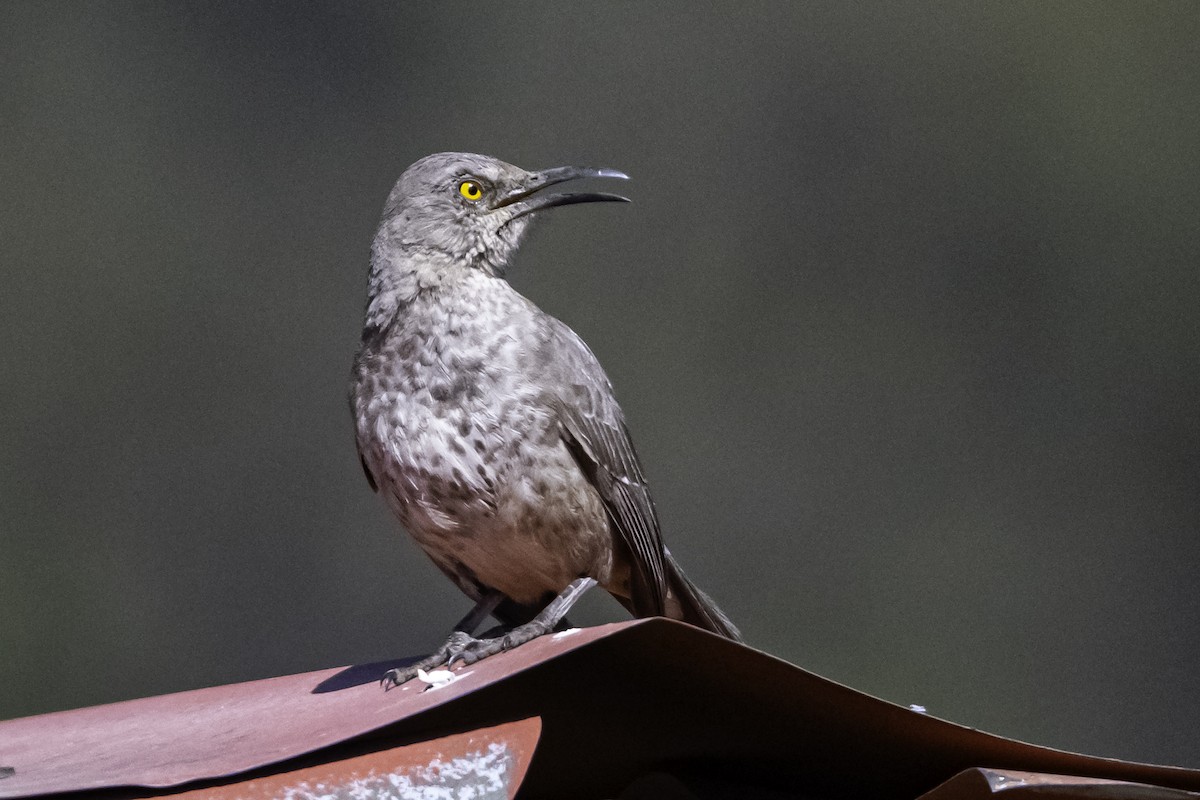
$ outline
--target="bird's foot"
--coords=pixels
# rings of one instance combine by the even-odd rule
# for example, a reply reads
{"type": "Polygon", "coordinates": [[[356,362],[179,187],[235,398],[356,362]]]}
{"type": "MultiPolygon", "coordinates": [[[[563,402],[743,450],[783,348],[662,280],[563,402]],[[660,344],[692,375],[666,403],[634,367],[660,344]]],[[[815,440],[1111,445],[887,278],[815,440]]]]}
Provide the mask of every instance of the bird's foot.
{"type": "Polygon", "coordinates": [[[429,671],[439,668],[448,668],[459,662],[469,665],[489,656],[515,648],[551,631],[552,627],[536,619],[528,623],[521,625],[493,638],[476,638],[462,631],[455,631],[437,651],[418,662],[403,668],[396,668],[388,671],[380,681],[386,691],[399,686],[416,677],[419,671],[429,671]]]}
{"type": "Polygon", "coordinates": [[[449,666],[471,643],[479,641],[467,633],[460,631],[454,631],[442,646],[432,654],[417,662],[406,667],[392,669],[385,673],[380,682],[386,691],[400,685],[417,676],[419,671],[429,671],[441,667],[449,666]]]}

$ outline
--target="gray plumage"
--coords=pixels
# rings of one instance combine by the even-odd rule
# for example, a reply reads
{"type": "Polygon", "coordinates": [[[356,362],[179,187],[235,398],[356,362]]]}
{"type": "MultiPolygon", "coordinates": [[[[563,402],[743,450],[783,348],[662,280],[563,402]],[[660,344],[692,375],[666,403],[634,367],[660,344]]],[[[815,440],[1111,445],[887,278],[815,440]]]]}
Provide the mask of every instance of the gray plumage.
{"type": "MultiPolygon", "coordinates": [[[[502,640],[474,640],[460,634],[457,645],[434,655],[441,660],[470,660],[516,645],[553,627],[592,579],[639,616],[668,615],[736,639],[739,633],[710,600],[687,580],[662,543],[656,512],[613,389],[594,355],[573,331],[517,293],[502,276],[536,211],[564,204],[625,199],[601,193],[551,194],[539,190],[577,177],[626,177],[614,171],[563,168],[531,173],[487,156],[445,152],[421,159],[404,173],[389,196],[372,249],[365,325],[353,369],[351,397],[359,452],[369,480],[424,551],[478,606],[457,628],[464,635],[489,612],[519,629],[502,640]],[[542,609],[558,595],[553,615],[542,609]]],[[[406,679],[411,670],[388,676],[392,684],[406,679]]]]}

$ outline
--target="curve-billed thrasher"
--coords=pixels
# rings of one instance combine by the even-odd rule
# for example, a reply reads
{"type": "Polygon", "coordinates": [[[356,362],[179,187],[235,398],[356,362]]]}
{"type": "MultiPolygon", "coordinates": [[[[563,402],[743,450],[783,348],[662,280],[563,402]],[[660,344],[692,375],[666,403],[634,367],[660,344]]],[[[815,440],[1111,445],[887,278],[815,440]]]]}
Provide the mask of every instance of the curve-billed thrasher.
{"type": "Polygon", "coordinates": [[[737,640],[740,634],[709,598],[687,579],[662,542],[655,510],[621,411],[606,376],[593,354],[574,332],[515,291],[502,276],[536,210],[577,203],[627,199],[606,193],[539,193],[546,187],[576,178],[627,178],[617,171],[566,167],[531,173],[487,156],[444,152],[423,158],[405,171],[390,194],[372,248],[365,325],[353,368],[351,398],[359,452],[368,480],[435,564],[477,605],[436,653],[410,668],[388,672],[384,684],[397,686],[423,669],[463,660],[467,664],[554,630],[576,599],[597,582],[637,616],[666,615],[737,640]],[[469,636],[489,614],[512,628],[495,639],[475,639],[469,636]]]}

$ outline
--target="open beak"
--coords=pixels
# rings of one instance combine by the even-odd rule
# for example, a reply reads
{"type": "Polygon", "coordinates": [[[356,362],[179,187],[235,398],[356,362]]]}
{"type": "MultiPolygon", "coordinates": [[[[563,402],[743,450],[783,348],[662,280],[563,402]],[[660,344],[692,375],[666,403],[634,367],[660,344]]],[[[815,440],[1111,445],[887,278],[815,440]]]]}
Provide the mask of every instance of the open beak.
{"type": "Polygon", "coordinates": [[[587,178],[607,178],[628,179],[627,175],[617,170],[576,167],[558,167],[528,174],[519,186],[504,195],[492,206],[493,210],[509,208],[509,217],[504,224],[532,212],[552,207],[591,202],[629,202],[628,198],[615,194],[594,192],[534,194],[547,187],[572,180],[587,178]]]}

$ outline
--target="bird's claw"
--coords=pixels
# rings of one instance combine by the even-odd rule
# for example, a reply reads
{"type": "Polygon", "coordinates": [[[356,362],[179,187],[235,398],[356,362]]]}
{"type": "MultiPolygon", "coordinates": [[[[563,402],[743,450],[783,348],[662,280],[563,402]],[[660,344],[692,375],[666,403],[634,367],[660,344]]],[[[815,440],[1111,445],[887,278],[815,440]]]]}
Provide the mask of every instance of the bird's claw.
{"type": "Polygon", "coordinates": [[[440,668],[451,668],[455,664],[471,665],[488,656],[511,649],[548,632],[548,626],[535,620],[494,638],[478,639],[462,631],[455,631],[438,650],[424,659],[407,667],[390,669],[379,681],[385,691],[399,686],[416,677],[419,671],[429,671],[440,668]]]}
{"type": "Polygon", "coordinates": [[[418,662],[402,668],[394,668],[386,672],[380,680],[381,686],[387,691],[403,684],[415,677],[421,671],[429,671],[439,668],[451,668],[456,661],[462,660],[466,664],[474,663],[478,658],[470,658],[469,650],[472,646],[488,640],[480,640],[460,631],[455,631],[437,651],[418,662]]]}
{"type": "Polygon", "coordinates": [[[416,673],[408,674],[408,669],[396,668],[387,671],[380,680],[380,684],[385,692],[399,686],[415,676],[416,673]]]}

